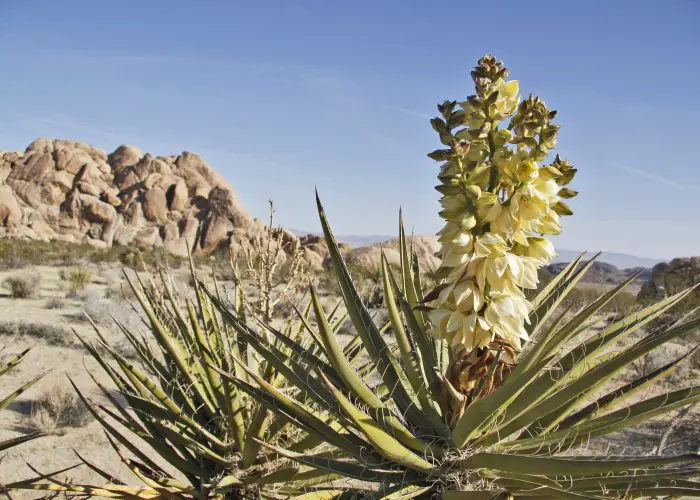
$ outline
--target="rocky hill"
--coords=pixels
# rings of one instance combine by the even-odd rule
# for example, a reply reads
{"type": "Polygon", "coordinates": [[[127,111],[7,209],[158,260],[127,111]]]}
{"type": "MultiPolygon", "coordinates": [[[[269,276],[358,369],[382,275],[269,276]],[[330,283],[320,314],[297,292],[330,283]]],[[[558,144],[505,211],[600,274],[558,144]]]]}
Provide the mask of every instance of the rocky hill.
{"type": "MultiPolygon", "coordinates": [[[[649,281],[642,286],[638,298],[641,300],[655,300],[678,292],[688,287],[696,285],[700,283],[700,256],[684,258],[676,258],[667,263],[660,263],[653,267],[649,281]]],[[[700,296],[700,292],[696,291],[696,297],[700,296]]]]}
{"type": "MultiPolygon", "coordinates": [[[[262,222],[254,218],[241,206],[228,183],[197,155],[188,151],[176,156],[153,156],[130,146],[121,146],[110,154],[84,143],[62,140],[37,139],[23,152],[0,152],[0,237],[17,237],[33,239],[87,242],[97,247],[122,246],[132,244],[163,247],[175,254],[186,254],[188,244],[193,252],[210,252],[223,247],[239,249],[261,235],[264,227],[262,222]]],[[[284,248],[292,248],[300,242],[296,235],[284,232],[284,248]]],[[[312,257],[316,262],[323,259],[322,255],[312,257]]]]}
{"type": "MultiPolygon", "coordinates": [[[[636,279],[639,281],[645,281],[649,279],[650,275],[649,269],[640,267],[621,269],[609,263],[596,261],[588,271],[582,280],[583,282],[599,284],[618,284],[636,273],[641,272],[640,276],[636,279]]],[[[542,272],[555,276],[561,272],[569,262],[558,262],[549,265],[543,268],[542,272]]]]}
{"type": "MultiPolygon", "coordinates": [[[[98,247],[137,245],[162,247],[175,254],[184,255],[188,251],[210,253],[218,249],[232,249],[236,252],[260,238],[265,224],[249,214],[241,205],[229,184],[198,155],[186,151],[179,155],[155,157],[134,147],[123,145],[110,154],[84,143],[64,140],[37,139],[22,152],[0,152],[0,237],[14,237],[50,241],[86,242],[98,247]]],[[[283,232],[283,245],[287,252],[300,247],[312,268],[319,269],[328,266],[328,252],[322,237],[315,235],[298,236],[288,230],[283,232]]],[[[399,263],[396,239],[354,249],[341,245],[349,263],[360,266],[377,266],[382,247],[390,263],[399,263]]],[[[600,262],[594,265],[584,280],[597,283],[618,283],[637,269],[621,270],[612,265],[600,262]]],[[[423,270],[435,270],[439,264],[435,254],[440,247],[434,236],[421,236],[413,239],[423,270]]],[[[695,266],[693,259],[677,259],[668,264],[660,264],[654,268],[655,275],[646,293],[659,293],[650,287],[662,287],[659,276],[665,266],[682,269],[695,266]]],[[[555,275],[564,264],[549,265],[546,271],[555,275]]]]}

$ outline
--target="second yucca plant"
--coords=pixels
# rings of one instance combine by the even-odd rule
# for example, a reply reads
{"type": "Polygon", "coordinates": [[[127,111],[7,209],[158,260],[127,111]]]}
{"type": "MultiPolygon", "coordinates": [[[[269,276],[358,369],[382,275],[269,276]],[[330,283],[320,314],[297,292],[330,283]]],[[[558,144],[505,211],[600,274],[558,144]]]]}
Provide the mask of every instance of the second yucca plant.
{"type": "MultiPolygon", "coordinates": [[[[101,327],[92,322],[98,341],[92,342],[76,333],[88,351],[110,378],[119,396],[88,372],[108,403],[103,405],[91,399],[71,380],[73,387],[106,432],[108,441],[121,461],[138,480],[137,484],[115,476],[83,455],[78,454],[81,464],[103,478],[106,483],[41,482],[51,476],[36,470],[38,477],[6,485],[10,488],[44,490],[113,498],[164,498],[249,500],[294,495],[307,487],[336,477],[324,470],[279,461],[277,455],[264,447],[266,443],[302,452],[318,446],[320,439],[294,427],[284,415],[276,414],[240,390],[231,379],[249,380],[300,396],[275,367],[268,352],[253,348],[262,341],[253,329],[236,331],[228,321],[224,321],[211,302],[222,297],[205,295],[190,260],[193,290],[178,290],[173,276],[163,269],[150,273],[124,274],[137,303],[131,305],[142,317],[148,335],[140,335],[114,320],[133,350],[130,356],[111,345],[101,327]]],[[[273,349],[277,359],[291,355],[289,343],[295,341],[308,348],[311,338],[299,338],[309,312],[308,306],[297,321],[289,320],[276,338],[265,339],[267,349],[273,349]]],[[[235,281],[230,313],[244,323],[247,311],[241,283],[233,266],[235,281]]],[[[336,307],[334,324],[339,326],[345,318],[336,307]]],[[[345,352],[352,358],[359,354],[356,343],[345,352]]]]}

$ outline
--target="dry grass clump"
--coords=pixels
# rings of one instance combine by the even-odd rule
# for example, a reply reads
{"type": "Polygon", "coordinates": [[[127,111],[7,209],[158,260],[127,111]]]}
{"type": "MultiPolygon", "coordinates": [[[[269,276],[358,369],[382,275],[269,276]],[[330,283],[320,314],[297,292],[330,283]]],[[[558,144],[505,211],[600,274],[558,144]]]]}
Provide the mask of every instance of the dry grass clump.
{"type": "Polygon", "coordinates": [[[64,434],[67,427],[82,427],[91,421],[91,415],[88,409],[76,393],[62,384],[56,384],[42,394],[39,398],[32,402],[31,411],[28,417],[27,428],[48,434],[64,434]]]}
{"type": "Polygon", "coordinates": [[[22,273],[6,278],[3,283],[3,286],[8,289],[12,298],[31,298],[36,296],[39,292],[41,280],[39,273],[22,273]]]}
{"type": "Polygon", "coordinates": [[[62,309],[65,307],[65,303],[61,298],[57,297],[52,297],[54,298],[49,299],[46,304],[44,308],[52,310],[58,309],[62,309]]]}
{"type": "MultiPolygon", "coordinates": [[[[243,246],[242,259],[244,263],[243,277],[253,282],[255,286],[256,294],[249,300],[253,311],[267,322],[271,321],[276,305],[283,300],[293,302],[298,293],[312,277],[303,259],[303,253],[298,242],[291,242],[285,241],[283,227],[274,225],[275,210],[271,199],[269,205],[269,220],[260,238],[252,242],[250,246],[243,246]]],[[[230,276],[235,282],[239,279],[235,276],[230,276]]]]}
{"type": "Polygon", "coordinates": [[[18,321],[4,321],[0,323],[0,335],[4,335],[16,337],[21,336],[28,336],[43,340],[52,345],[70,346],[72,343],[73,334],[65,327],[53,324],[18,321]]]}
{"type": "Polygon", "coordinates": [[[140,268],[142,261],[149,265],[167,263],[170,268],[179,268],[187,260],[182,257],[169,254],[165,249],[131,245],[124,247],[96,248],[86,243],[72,243],[58,240],[44,241],[31,241],[19,239],[6,238],[0,240],[0,269],[15,269],[33,265],[72,266],[76,266],[86,262],[95,263],[120,263],[127,267],[135,267],[140,268]]]}
{"type": "Polygon", "coordinates": [[[70,297],[75,297],[82,291],[92,282],[92,273],[87,267],[77,267],[70,270],[67,274],[63,273],[61,277],[67,281],[68,285],[68,290],[67,295],[70,297]]]}

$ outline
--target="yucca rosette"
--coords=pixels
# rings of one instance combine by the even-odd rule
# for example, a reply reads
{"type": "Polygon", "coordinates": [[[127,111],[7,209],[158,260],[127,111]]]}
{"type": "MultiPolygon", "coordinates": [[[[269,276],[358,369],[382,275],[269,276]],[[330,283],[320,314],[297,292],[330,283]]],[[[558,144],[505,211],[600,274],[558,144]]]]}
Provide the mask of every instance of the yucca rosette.
{"type": "Polygon", "coordinates": [[[443,118],[435,118],[432,123],[446,149],[436,150],[428,156],[443,163],[440,170],[438,191],[442,194],[440,215],[447,221],[439,233],[441,264],[437,274],[442,280],[435,307],[430,316],[435,336],[448,340],[453,349],[467,353],[495,342],[511,347],[506,354],[520,350],[522,340],[528,340],[527,322],[531,307],[524,291],[538,286],[538,269],[555,257],[554,246],[545,236],[561,232],[560,217],[572,212],[562,199],[576,196],[576,191],[563,187],[573,179],[575,168],[557,156],[550,164],[543,164],[556,144],[558,126],[551,124],[556,112],[549,110],[541,100],[531,96],[521,102],[517,80],[506,80],[508,73],[505,67],[491,56],[484,56],[472,73],[477,93],[463,102],[445,102],[438,106],[443,118]]]}

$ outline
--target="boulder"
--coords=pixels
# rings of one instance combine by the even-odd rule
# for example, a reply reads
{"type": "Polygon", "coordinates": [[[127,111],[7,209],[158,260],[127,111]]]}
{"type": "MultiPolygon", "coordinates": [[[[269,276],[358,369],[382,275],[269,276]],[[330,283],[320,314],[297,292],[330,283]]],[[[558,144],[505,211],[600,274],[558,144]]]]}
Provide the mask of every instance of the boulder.
{"type": "Polygon", "coordinates": [[[171,221],[167,221],[160,227],[160,235],[163,241],[166,242],[178,239],[179,237],[179,232],[177,224],[171,221]]]}
{"type": "Polygon", "coordinates": [[[108,156],[107,161],[115,174],[127,167],[132,166],[138,163],[144,155],[139,149],[128,145],[123,145],[118,147],[115,151],[108,156]]]}
{"type": "Polygon", "coordinates": [[[184,180],[180,179],[177,183],[171,185],[166,194],[167,194],[168,206],[171,211],[183,211],[186,207],[189,198],[187,186],[184,180]]]}
{"type": "Polygon", "coordinates": [[[77,187],[80,192],[96,197],[100,196],[101,192],[100,188],[93,184],[89,183],[89,181],[81,181],[77,183],[77,187]]]}
{"type": "Polygon", "coordinates": [[[145,218],[150,221],[160,222],[166,219],[167,215],[167,201],[165,193],[162,189],[157,187],[150,189],[144,194],[143,211],[145,218]]]}
{"type": "Polygon", "coordinates": [[[233,228],[233,225],[230,220],[221,216],[215,215],[206,222],[201,239],[201,248],[205,253],[209,253],[216,249],[221,243],[228,240],[229,234],[233,228]]]}
{"type": "Polygon", "coordinates": [[[80,200],[83,210],[83,215],[86,220],[90,222],[103,223],[113,220],[116,216],[116,211],[114,207],[107,203],[103,202],[96,198],[88,195],[81,195],[80,200]]]}
{"type": "Polygon", "coordinates": [[[8,186],[4,185],[0,185],[0,223],[6,227],[16,227],[22,222],[22,211],[12,189],[8,186]]]}
{"type": "Polygon", "coordinates": [[[150,227],[139,230],[136,234],[134,240],[137,245],[156,247],[161,246],[162,240],[160,237],[160,232],[158,227],[150,227]]]}

